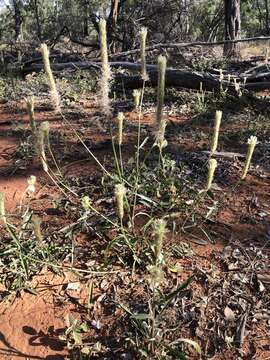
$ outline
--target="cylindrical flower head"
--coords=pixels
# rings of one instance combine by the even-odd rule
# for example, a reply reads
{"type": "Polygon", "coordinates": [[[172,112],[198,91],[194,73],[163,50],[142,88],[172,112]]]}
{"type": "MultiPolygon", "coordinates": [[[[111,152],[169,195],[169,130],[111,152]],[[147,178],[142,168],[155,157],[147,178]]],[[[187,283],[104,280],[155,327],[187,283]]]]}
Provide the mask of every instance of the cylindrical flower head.
{"type": "Polygon", "coordinates": [[[110,94],[110,83],[111,75],[109,63],[108,58],[107,39],[106,26],[106,21],[102,18],[99,23],[100,46],[101,54],[102,69],[102,73],[99,82],[100,98],[100,102],[102,113],[108,116],[111,116],[111,110],[109,94],[110,94]]]}
{"type": "Polygon", "coordinates": [[[212,185],[213,180],[215,171],[217,166],[217,161],[214,159],[210,159],[208,165],[208,175],[207,182],[206,191],[210,190],[210,189],[212,185]]]}
{"type": "Polygon", "coordinates": [[[135,89],[134,91],[133,89],[133,95],[134,109],[137,110],[139,108],[140,104],[140,94],[141,94],[139,90],[135,89]]]}
{"type": "Polygon", "coordinates": [[[4,223],[8,222],[6,220],[5,205],[5,194],[2,192],[0,192],[0,219],[2,219],[4,223]]]}
{"type": "Polygon", "coordinates": [[[123,139],[123,126],[124,116],[122,112],[119,112],[118,115],[117,119],[118,121],[118,144],[121,145],[122,145],[123,139]]]}
{"type": "Polygon", "coordinates": [[[255,147],[257,143],[257,137],[255,136],[251,136],[248,140],[248,149],[246,158],[242,174],[241,179],[244,180],[248,172],[250,165],[250,164],[255,147]]]}
{"type": "Polygon", "coordinates": [[[142,67],[141,70],[142,79],[146,82],[149,78],[146,69],[146,53],[145,55],[146,46],[147,28],[143,27],[140,32],[140,46],[141,64],[142,67]]]}
{"type": "Polygon", "coordinates": [[[34,136],[36,133],[36,125],[34,117],[34,99],[35,98],[31,97],[27,99],[26,100],[27,110],[28,112],[30,125],[32,133],[34,136]]]}
{"type": "Polygon", "coordinates": [[[106,77],[107,80],[109,80],[111,76],[110,71],[108,59],[107,40],[106,24],[106,20],[102,19],[99,22],[99,26],[100,44],[101,54],[102,70],[103,76],[106,77]]]}
{"type": "Polygon", "coordinates": [[[165,84],[166,66],[167,62],[165,56],[160,55],[158,58],[158,80],[157,99],[157,106],[156,121],[158,125],[161,122],[163,113],[164,98],[165,90],[165,84]]]}
{"type": "Polygon", "coordinates": [[[214,130],[211,147],[211,154],[212,154],[217,150],[218,142],[219,133],[221,121],[222,115],[222,111],[216,111],[215,119],[214,130]]]}
{"type": "Polygon", "coordinates": [[[54,77],[51,69],[49,57],[49,52],[48,48],[46,44],[41,44],[41,49],[44,66],[45,71],[48,78],[48,82],[50,87],[51,94],[51,98],[55,109],[59,110],[60,108],[60,97],[58,92],[57,89],[54,77]]]}
{"type": "Polygon", "coordinates": [[[35,188],[36,180],[36,176],[32,175],[27,179],[27,181],[28,185],[27,190],[29,193],[34,193],[36,189],[35,188]]]}
{"type": "Polygon", "coordinates": [[[43,134],[45,140],[48,141],[50,128],[50,123],[47,121],[45,121],[41,123],[40,126],[40,130],[43,134]]]}
{"type": "Polygon", "coordinates": [[[117,205],[117,209],[118,215],[120,220],[122,220],[124,216],[124,198],[126,191],[125,186],[122,184],[118,184],[116,185],[115,186],[115,194],[117,205]]]}

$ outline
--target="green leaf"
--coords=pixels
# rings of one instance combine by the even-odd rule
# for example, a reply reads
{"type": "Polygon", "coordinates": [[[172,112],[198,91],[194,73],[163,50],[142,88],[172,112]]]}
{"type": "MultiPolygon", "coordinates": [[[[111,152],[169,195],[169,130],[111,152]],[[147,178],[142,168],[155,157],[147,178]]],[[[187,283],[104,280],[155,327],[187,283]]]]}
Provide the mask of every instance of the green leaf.
{"type": "Polygon", "coordinates": [[[25,287],[24,289],[27,293],[28,292],[33,295],[37,295],[38,293],[36,289],[32,288],[25,287]]]}
{"type": "Polygon", "coordinates": [[[179,293],[180,292],[188,287],[188,285],[192,282],[193,278],[193,276],[192,276],[189,278],[174,291],[164,297],[161,303],[163,304],[161,312],[166,308],[169,304],[179,293]]]}
{"type": "Polygon", "coordinates": [[[132,314],[131,319],[138,320],[146,320],[151,318],[152,317],[148,314],[144,313],[140,313],[140,314],[133,315],[132,314]]]}
{"type": "Polygon", "coordinates": [[[73,338],[76,345],[82,345],[82,335],[79,333],[74,331],[72,335],[73,335],[73,338]]]}

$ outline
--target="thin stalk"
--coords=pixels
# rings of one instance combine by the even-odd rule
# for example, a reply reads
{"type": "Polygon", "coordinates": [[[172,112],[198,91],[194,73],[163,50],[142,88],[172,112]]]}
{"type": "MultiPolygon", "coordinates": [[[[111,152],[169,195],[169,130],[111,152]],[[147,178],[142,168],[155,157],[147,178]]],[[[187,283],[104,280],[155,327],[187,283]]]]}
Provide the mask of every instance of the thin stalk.
{"type": "Polygon", "coordinates": [[[122,175],[121,170],[119,164],[118,158],[115,147],[114,138],[112,134],[112,130],[111,132],[112,146],[112,147],[114,155],[116,166],[118,173],[120,179],[122,179],[122,175]]]}
{"type": "Polygon", "coordinates": [[[141,133],[141,122],[142,110],[142,106],[145,88],[145,80],[143,80],[143,85],[141,94],[141,98],[139,110],[138,119],[138,127],[137,144],[136,163],[136,177],[135,186],[133,207],[132,216],[132,225],[134,226],[135,209],[137,201],[137,196],[138,186],[140,175],[140,153],[141,133]]]}
{"type": "Polygon", "coordinates": [[[113,179],[113,175],[109,173],[94,154],[87,146],[75,128],[71,126],[71,124],[66,118],[62,112],[60,112],[62,118],[70,127],[74,133],[78,138],[81,143],[87,151],[100,167],[106,175],[113,179]]]}

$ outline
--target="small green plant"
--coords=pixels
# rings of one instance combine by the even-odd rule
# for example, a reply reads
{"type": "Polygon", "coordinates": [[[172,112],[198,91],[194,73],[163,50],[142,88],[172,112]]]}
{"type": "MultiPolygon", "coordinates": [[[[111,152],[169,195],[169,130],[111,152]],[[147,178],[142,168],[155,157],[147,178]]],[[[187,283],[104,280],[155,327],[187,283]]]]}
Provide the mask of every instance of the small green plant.
{"type": "Polygon", "coordinates": [[[86,323],[82,322],[75,318],[70,314],[67,314],[65,318],[66,322],[67,329],[65,330],[65,334],[60,336],[60,340],[66,341],[68,349],[71,350],[76,348],[80,348],[81,349],[83,345],[83,334],[88,332],[90,330],[89,329],[86,323]]]}
{"type": "Polygon", "coordinates": [[[195,104],[195,111],[201,113],[201,112],[205,112],[207,109],[206,95],[206,91],[204,89],[203,91],[203,86],[201,82],[200,84],[200,89],[197,93],[197,102],[195,104]]]}
{"type": "Polygon", "coordinates": [[[70,314],[67,314],[65,318],[66,322],[66,329],[64,334],[59,336],[60,340],[66,343],[67,347],[71,354],[72,358],[77,358],[81,360],[85,359],[89,359],[91,357],[99,354],[101,350],[101,342],[90,343],[86,341],[85,336],[89,330],[87,323],[80,321],[74,317],[70,314]]]}

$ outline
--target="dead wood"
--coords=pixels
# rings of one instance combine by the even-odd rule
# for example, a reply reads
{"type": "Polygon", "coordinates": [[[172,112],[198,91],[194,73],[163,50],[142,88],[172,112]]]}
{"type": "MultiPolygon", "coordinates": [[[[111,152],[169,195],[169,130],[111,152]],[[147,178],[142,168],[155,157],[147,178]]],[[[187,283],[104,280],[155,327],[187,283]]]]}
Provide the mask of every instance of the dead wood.
{"type": "MultiPolygon", "coordinates": [[[[215,90],[220,91],[221,86],[219,76],[215,74],[205,73],[189,70],[176,69],[172,68],[168,68],[166,72],[166,86],[171,87],[181,87],[191,89],[200,89],[201,83],[204,90],[211,91],[215,90]]],[[[249,75],[245,74],[236,78],[238,82],[243,80],[245,77],[246,83],[240,85],[242,90],[255,91],[270,89],[270,72],[260,73],[255,76],[254,71],[249,75]]],[[[87,61],[79,61],[73,62],[69,61],[64,63],[53,63],[51,64],[53,71],[59,72],[65,70],[79,70],[77,69],[85,70],[93,68],[94,69],[99,70],[101,65],[100,63],[87,61]]],[[[128,89],[134,89],[142,87],[143,81],[140,75],[133,75],[121,74],[115,76],[115,83],[123,85],[128,89]]],[[[110,62],[110,66],[113,68],[120,68],[132,71],[139,71],[141,67],[141,63],[123,62],[110,62]]],[[[146,84],[146,86],[156,86],[158,77],[156,65],[147,65],[147,69],[149,76],[149,80],[146,84]]],[[[24,75],[34,72],[40,72],[43,68],[43,64],[34,64],[29,61],[30,65],[23,67],[22,72],[24,75]]],[[[233,83],[227,81],[223,81],[222,84],[223,89],[227,89],[229,93],[235,94],[235,88],[233,83]]]]}

